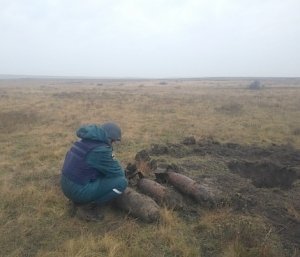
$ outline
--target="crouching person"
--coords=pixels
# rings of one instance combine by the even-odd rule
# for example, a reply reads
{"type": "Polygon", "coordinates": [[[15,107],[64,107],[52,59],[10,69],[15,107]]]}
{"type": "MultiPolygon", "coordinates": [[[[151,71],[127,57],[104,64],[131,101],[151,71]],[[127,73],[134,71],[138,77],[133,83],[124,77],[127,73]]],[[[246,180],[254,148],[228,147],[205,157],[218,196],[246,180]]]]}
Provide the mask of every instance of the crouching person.
{"type": "Polygon", "coordinates": [[[121,130],[118,125],[111,123],[106,123],[101,125],[89,125],[83,126],[78,129],[76,134],[82,140],[76,141],[66,155],[62,170],[61,181],[61,187],[65,196],[73,202],[73,206],[77,216],[82,219],[90,221],[95,221],[104,217],[100,214],[97,207],[117,197],[124,192],[128,184],[123,169],[119,163],[113,156],[113,152],[112,144],[121,140],[121,130]]]}

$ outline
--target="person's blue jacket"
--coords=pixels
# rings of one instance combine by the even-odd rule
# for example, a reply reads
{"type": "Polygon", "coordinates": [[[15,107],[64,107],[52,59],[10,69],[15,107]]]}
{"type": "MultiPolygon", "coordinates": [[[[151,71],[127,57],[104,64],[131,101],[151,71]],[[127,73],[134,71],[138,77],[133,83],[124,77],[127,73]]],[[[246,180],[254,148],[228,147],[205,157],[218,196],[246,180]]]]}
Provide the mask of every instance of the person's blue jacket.
{"type": "Polygon", "coordinates": [[[116,192],[123,192],[127,186],[127,182],[125,178],[125,174],[123,169],[119,162],[113,157],[111,142],[108,138],[107,133],[100,126],[94,125],[87,125],[79,128],[76,133],[81,140],[75,142],[71,148],[67,153],[62,171],[62,178],[61,183],[63,191],[67,197],[76,202],[87,202],[96,200],[108,193],[112,189],[116,192]]]}

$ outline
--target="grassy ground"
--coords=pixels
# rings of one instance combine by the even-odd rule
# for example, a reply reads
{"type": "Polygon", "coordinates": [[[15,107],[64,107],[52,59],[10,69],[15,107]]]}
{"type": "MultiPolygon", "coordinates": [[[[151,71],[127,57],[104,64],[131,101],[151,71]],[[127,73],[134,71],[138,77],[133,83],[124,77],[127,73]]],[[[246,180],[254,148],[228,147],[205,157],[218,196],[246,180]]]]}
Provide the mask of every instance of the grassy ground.
{"type": "Polygon", "coordinates": [[[123,143],[116,149],[118,158],[124,165],[133,160],[136,152],[155,143],[177,142],[185,136],[193,135],[197,138],[212,137],[222,142],[265,145],[273,143],[280,144],[290,144],[300,149],[300,88],[297,81],[265,81],[266,88],[259,90],[245,89],[249,81],[244,80],[224,81],[168,81],[163,85],[158,81],[32,81],[0,81],[0,191],[1,195],[0,208],[0,256],[133,256],[225,256],[298,256],[299,252],[285,252],[275,234],[269,233],[270,229],[260,217],[232,213],[228,208],[215,211],[208,211],[192,221],[186,220],[173,211],[161,208],[162,218],[158,224],[144,224],[122,213],[107,209],[104,221],[94,224],[86,223],[69,217],[67,201],[57,186],[57,178],[66,152],[76,138],[74,132],[81,124],[92,123],[100,123],[113,120],[119,123],[123,130],[123,143]]]}

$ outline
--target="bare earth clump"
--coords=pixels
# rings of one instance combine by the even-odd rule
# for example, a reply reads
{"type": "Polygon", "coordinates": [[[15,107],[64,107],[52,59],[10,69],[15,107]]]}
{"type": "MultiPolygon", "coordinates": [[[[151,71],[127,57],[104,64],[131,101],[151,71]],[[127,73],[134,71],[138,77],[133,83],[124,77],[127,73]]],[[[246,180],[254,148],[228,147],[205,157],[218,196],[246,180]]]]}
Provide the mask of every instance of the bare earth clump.
{"type": "MultiPolygon", "coordinates": [[[[242,213],[261,217],[267,225],[271,226],[270,233],[278,234],[284,249],[291,252],[299,250],[300,240],[300,218],[298,214],[300,210],[300,184],[297,172],[300,166],[300,151],[289,145],[272,145],[264,148],[253,145],[246,146],[230,143],[221,143],[209,138],[196,141],[188,137],[179,144],[152,145],[148,151],[152,159],[156,160],[159,170],[176,171],[178,175],[183,174],[192,178],[205,188],[206,192],[212,191],[211,199],[214,203],[213,208],[218,209],[228,205],[234,213],[242,213]]],[[[194,200],[186,194],[184,203],[185,207],[179,211],[184,218],[191,219],[199,210],[196,206],[200,204],[204,209],[211,208],[194,198],[194,200]]],[[[174,182],[162,179],[161,172],[156,180],[174,190],[174,182]]],[[[146,162],[151,162],[148,156],[146,162]]],[[[146,156],[145,151],[142,153],[146,156]]]]}

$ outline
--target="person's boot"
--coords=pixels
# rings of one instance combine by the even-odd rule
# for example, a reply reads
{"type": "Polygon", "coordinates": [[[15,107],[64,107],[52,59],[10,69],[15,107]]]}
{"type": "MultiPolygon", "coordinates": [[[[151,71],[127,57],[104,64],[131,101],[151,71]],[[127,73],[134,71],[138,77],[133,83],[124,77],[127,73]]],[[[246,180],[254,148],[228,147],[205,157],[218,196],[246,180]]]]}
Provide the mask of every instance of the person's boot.
{"type": "Polygon", "coordinates": [[[95,203],[81,204],[74,203],[76,210],[76,212],[75,216],[80,219],[82,220],[89,221],[99,221],[103,219],[104,218],[103,214],[99,213],[97,206],[95,203]]]}

